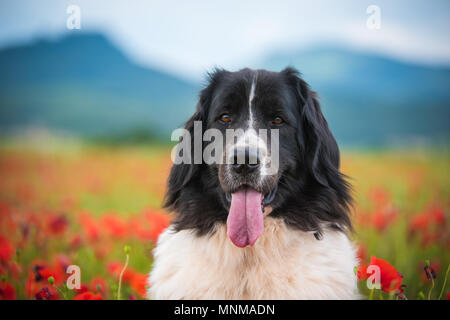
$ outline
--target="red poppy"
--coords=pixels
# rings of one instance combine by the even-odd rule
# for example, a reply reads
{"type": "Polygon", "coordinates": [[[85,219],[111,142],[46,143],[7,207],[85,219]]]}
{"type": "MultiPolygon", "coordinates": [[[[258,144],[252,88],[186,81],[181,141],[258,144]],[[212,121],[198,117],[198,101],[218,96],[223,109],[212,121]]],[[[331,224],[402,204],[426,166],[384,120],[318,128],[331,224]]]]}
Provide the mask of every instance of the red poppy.
{"type": "Polygon", "coordinates": [[[430,220],[427,213],[423,213],[416,215],[410,219],[410,230],[413,231],[417,231],[422,230],[422,231],[427,229],[430,223],[430,220]]]}
{"type": "Polygon", "coordinates": [[[44,287],[44,288],[37,292],[35,296],[36,300],[50,300],[52,296],[52,295],[48,287],[44,287]]]}
{"type": "Polygon", "coordinates": [[[36,282],[45,281],[51,276],[55,278],[55,283],[60,282],[61,278],[60,276],[60,272],[56,272],[53,269],[43,265],[36,265],[34,266],[35,280],[36,282]]]}
{"type": "Polygon", "coordinates": [[[139,273],[135,271],[132,275],[132,277],[130,282],[130,286],[133,290],[135,292],[141,296],[141,297],[145,297],[146,295],[146,290],[148,275],[139,273]]]}
{"type": "Polygon", "coordinates": [[[104,215],[102,218],[102,224],[106,229],[111,236],[119,238],[124,238],[127,234],[128,230],[127,229],[127,225],[118,217],[114,215],[111,215],[107,214],[109,215],[104,215]]]}
{"type": "Polygon", "coordinates": [[[412,218],[410,224],[410,229],[413,231],[424,231],[428,229],[433,226],[445,225],[446,220],[443,209],[439,206],[432,206],[432,207],[417,215],[412,218]]]}
{"type": "MultiPolygon", "coordinates": [[[[12,280],[18,281],[20,279],[20,275],[22,271],[22,267],[19,263],[15,261],[11,261],[8,266],[8,272],[11,279],[12,280]]],[[[0,266],[0,274],[2,274],[3,273],[0,266]]],[[[6,268],[5,271],[4,273],[6,273],[6,268]]]]}
{"type": "Polygon", "coordinates": [[[2,219],[5,217],[10,215],[12,211],[12,209],[10,205],[6,202],[0,201],[0,217],[2,217],[2,219]]]}
{"type": "Polygon", "coordinates": [[[402,292],[401,286],[402,284],[402,275],[388,262],[382,259],[377,258],[372,255],[371,260],[369,265],[363,265],[359,266],[357,275],[360,280],[366,280],[373,273],[367,273],[367,268],[370,266],[378,266],[380,271],[380,282],[382,290],[389,293],[398,291],[402,292]]]}
{"type": "Polygon", "coordinates": [[[94,292],[97,292],[104,295],[106,292],[107,288],[107,284],[106,280],[102,277],[101,276],[97,276],[92,279],[89,285],[90,290],[94,292]]]}
{"type": "Polygon", "coordinates": [[[51,295],[49,300],[55,300],[59,298],[58,294],[54,288],[49,286],[48,279],[50,275],[54,277],[56,285],[56,278],[52,274],[48,275],[47,270],[36,268],[32,268],[34,269],[29,272],[25,285],[25,290],[27,297],[31,298],[35,298],[38,293],[40,297],[47,299],[45,291],[48,289],[51,295]],[[46,279],[43,275],[48,276],[46,279]],[[41,291],[45,288],[48,288],[43,291],[41,291]],[[42,274],[40,271],[42,270],[42,274]]]}
{"type": "Polygon", "coordinates": [[[80,223],[85,231],[89,239],[93,241],[98,240],[98,239],[100,235],[100,228],[96,220],[93,219],[88,212],[84,212],[80,214],[80,223]]]}
{"type": "Polygon", "coordinates": [[[150,222],[152,226],[151,231],[151,237],[153,241],[157,241],[158,238],[161,233],[168,227],[170,220],[169,216],[165,214],[161,213],[155,213],[151,214],[147,214],[147,218],[150,222]]]}
{"type": "Polygon", "coordinates": [[[415,234],[417,233],[421,235],[422,243],[425,246],[429,244],[433,243],[439,240],[444,233],[439,232],[445,227],[446,223],[446,218],[443,211],[442,207],[438,206],[433,206],[423,212],[416,215],[411,218],[409,225],[409,229],[411,234],[415,234]]]}
{"type": "Polygon", "coordinates": [[[103,300],[103,299],[100,294],[95,294],[89,291],[87,291],[85,292],[77,295],[71,300],[103,300]]]}
{"type": "Polygon", "coordinates": [[[369,196],[370,198],[377,207],[383,207],[390,203],[391,198],[391,194],[385,189],[380,187],[374,187],[370,192],[369,196]]]}
{"type": "MultiPolygon", "coordinates": [[[[125,271],[122,277],[122,280],[130,285],[131,288],[138,294],[143,297],[147,296],[146,295],[146,290],[148,275],[139,272],[129,267],[125,271]]],[[[112,262],[108,264],[108,271],[114,276],[118,278],[123,268],[123,264],[119,262],[112,262]]]]}
{"type": "Polygon", "coordinates": [[[64,215],[59,215],[61,216],[51,217],[48,222],[48,230],[51,235],[60,235],[64,233],[67,228],[68,224],[68,220],[66,216],[64,215]]]}
{"type": "Polygon", "coordinates": [[[14,251],[14,249],[12,245],[8,240],[7,238],[1,235],[0,236],[0,262],[1,262],[5,263],[9,261],[13,255],[14,251]]]}
{"type": "Polygon", "coordinates": [[[142,217],[138,217],[130,221],[129,226],[131,232],[137,234],[138,237],[144,240],[149,240],[156,241],[161,233],[166,229],[170,222],[170,217],[166,214],[160,212],[149,210],[143,212],[142,217]]]}
{"type": "Polygon", "coordinates": [[[446,223],[446,219],[443,208],[440,206],[436,206],[438,205],[434,206],[430,209],[430,214],[436,224],[444,224],[446,223]]]}
{"type": "Polygon", "coordinates": [[[58,300],[59,297],[55,290],[51,288],[47,287],[43,287],[42,289],[38,291],[35,295],[35,299],[38,300],[58,300]]]}
{"type": "Polygon", "coordinates": [[[396,210],[391,206],[386,206],[388,207],[381,208],[374,212],[371,216],[371,220],[372,224],[378,231],[382,231],[385,230],[388,225],[393,222],[396,217],[396,210]]]}
{"type": "Polygon", "coordinates": [[[366,260],[367,258],[367,249],[363,244],[359,244],[357,252],[357,256],[359,261],[362,262],[366,260]]]}
{"type": "Polygon", "coordinates": [[[39,285],[35,280],[35,276],[33,271],[30,271],[27,278],[25,285],[26,293],[29,298],[33,298],[36,293],[39,289],[40,286],[39,285]]]}
{"type": "Polygon", "coordinates": [[[75,291],[77,294],[81,294],[87,292],[88,292],[88,287],[86,285],[82,284],[81,284],[79,289],[75,289],[75,291]]]}
{"type": "Polygon", "coordinates": [[[0,300],[16,300],[16,296],[14,287],[9,283],[5,281],[1,281],[3,282],[0,282],[0,300]]]}
{"type": "MultiPolygon", "coordinates": [[[[36,260],[32,262],[32,268],[29,275],[27,282],[30,282],[29,286],[30,288],[37,287],[32,285],[33,282],[47,284],[47,280],[51,275],[53,277],[56,285],[60,285],[66,280],[67,276],[64,266],[60,265],[60,259],[56,258],[51,266],[41,260],[36,260]]],[[[67,263],[67,261],[63,260],[64,263],[67,263]]],[[[34,294],[34,292],[30,292],[30,294],[34,294]]]]}
{"type": "MultiPolygon", "coordinates": [[[[108,263],[107,268],[108,272],[112,275],[118,278],[119,278],[120,274],[123,269],[124,265],[120,262],[115,261],[113,262],[108,263]]],[[[133,272],[129,266],[125,271],[122,277],[122,280],[128,282],[132,279],[133,273],[133,272]]]]}
{"type": "Polygon", "coordinates": [[[58,254],[54,260],[54,264],[56,268],[57,267],[61,268],[62,272],[65,273],[69,265],[71,264],[69,258],[64,254],[58,254]]]}
{"type": "Polygon", "coordinates": [[[78,235],[76,235],[70,240],[69,247],[71,250],[75,250],[79,248],[82,244],[82,238],[78,235]]]}

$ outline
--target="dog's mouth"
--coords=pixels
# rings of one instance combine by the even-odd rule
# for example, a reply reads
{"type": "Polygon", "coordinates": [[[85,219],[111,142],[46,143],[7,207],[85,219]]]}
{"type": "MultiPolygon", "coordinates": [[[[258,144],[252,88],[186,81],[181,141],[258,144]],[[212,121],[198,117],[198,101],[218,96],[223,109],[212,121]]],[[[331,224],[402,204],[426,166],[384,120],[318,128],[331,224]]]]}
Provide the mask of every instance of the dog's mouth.
{"type": "MultiPolygon", "coordinates": [[[[276,195],[278,188],[276,184],[274,188],[273,188],[263,196],[262,207],[270,205],[273,201],[276,195]]],[[[226,199],[229,204],[231,204],[232,200],[232,193],[228,192],[226,192],[225,195],[226,199]]],[[[244,185],[240,188],[252,188],[246,185],[244,185]]]]}
{"type": "Polygon", "coordinates": [[[266,194],[264,195],[258,191],[246,185],[244,185],[232,193],[226,193],[226,198],[230,203],[230,207],[227,222],[227,233],[231,241],[237,246],[242,248],[249,245],[252,246],[264,230],[264,214],[264,206],[268,205],[274,200],[277,189],[276,187],[266,194]]]}

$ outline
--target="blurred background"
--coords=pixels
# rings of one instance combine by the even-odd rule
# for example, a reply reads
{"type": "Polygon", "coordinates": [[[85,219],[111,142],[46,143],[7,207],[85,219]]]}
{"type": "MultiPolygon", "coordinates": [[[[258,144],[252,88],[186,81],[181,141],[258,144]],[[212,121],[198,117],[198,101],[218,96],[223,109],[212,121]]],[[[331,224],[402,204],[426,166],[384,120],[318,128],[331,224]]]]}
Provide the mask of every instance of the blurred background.
{"type": "MultiPolygon", "coordinates": [[[[153,1],[21,0],[0,2],[0,276],[0,298],[65,298],[94,296],[116,298],[117,277],[125,259],[124,244],[133,246],[124,297],[144,298],[145,275],[151,268],[151,250],[158,235],[171,219],[160,207],[170,164],[171,131],[182,125],[194,111],[199,91],[205,83],[205,73],[217,66],[232,70],[248,67],[278,71],[287,66],[295,66],[319,96],[325,116],[343,152],[342,170],[352,178],[355,200],[356,242],[360,249],[361,265],[368,264],[372,256],[387,260],[403,275],[404,293],[409,299],[427,297],[432,283],[438,281],[429,298],[439,298],[450,258],[448,219],[450,183],[449,175],[450,99],[450,1],[396,1],[216,1],[153,1]],[[70,262],[81,266],[86,291],[75,293],[67,289],[63,294],[45,281],[47,276],[58,274],[58,285],[63,286],[65,274],[60,270],[70,262]],[[423,265],[428,258],[438,276],[434,281],[424,278],[423,265]]],[[[397,287],[395,295],[387,289],[376,297],[397,298],[403,289],[397,287]]],[[[445,298],[449,286],[443,288],[441,297],[445,298]]]]}

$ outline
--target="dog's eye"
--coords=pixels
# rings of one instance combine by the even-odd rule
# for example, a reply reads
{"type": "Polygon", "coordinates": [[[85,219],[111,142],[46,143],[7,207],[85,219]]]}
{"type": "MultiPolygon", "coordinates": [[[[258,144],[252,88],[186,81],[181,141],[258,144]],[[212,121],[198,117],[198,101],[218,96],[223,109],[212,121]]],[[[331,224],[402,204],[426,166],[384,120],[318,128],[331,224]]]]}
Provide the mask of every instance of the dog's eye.
{"type": "Polygon", "coordinates": [[[231,116],[228,114],[225,113],[221,115],[219,119],[219,122],[223,123],[227,123],[231,122],[231,116]]]}
{"type": "Polygon", "coordinates": [[[280,125],[284,123],[284,120],[280,117],[276,116],[278,117],[275,117],[273,121],[271,122],[276,125],[280,125]]]}

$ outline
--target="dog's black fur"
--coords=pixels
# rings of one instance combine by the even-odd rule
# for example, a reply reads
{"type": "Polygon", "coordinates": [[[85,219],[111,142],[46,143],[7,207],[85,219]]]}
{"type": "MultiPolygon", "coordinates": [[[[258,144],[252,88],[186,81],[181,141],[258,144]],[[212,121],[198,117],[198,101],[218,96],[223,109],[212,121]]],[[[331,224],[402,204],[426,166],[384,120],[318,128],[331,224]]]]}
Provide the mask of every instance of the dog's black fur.
{"type": "MultiPolygon", "coordinates": [[[[300,77],[300,73],[292,68],[287,68],[280,72],[273,72],[258,70],[258,89],[257,93],[259,109],[263,110],[259,117],[260,123],[265,123],[265,118],[280,114],[284,116],[285,124],[280,128],[280,170],[276,181],[278,189],[271,205],[273,209],[271,217],[284,219],[287,225],[303,231],[313,231],[319,239],[322,226],[326,225],[343,231],[352,230],[349,214],[351,203],[350,187],[343,174],[339,172],[340,158],[338,146],[323,115],[315,92],[311,91],[308,84],[300,77]]],[[[172,166],[164,206],[177,214],[173,223],[175,230],[193,229],[199,236],[212,232],[216,222],[225,223],[228,215],[229,205],[225,198],[217,166],[204,164],[181,164],[172,166]]],[[[223,70],[216,70],[209,75],[209,84],[201,92],[196,112],[186,123],[185,128],[193,134],[193,121],[202,121],[204,130],[213,127],[225,131],[216,120],[221,108],[227,108],[227,111],[234,112],[248,104],[248,92],[255,70],[244,69],[237,72],[230,72],[223,70]]]]}

